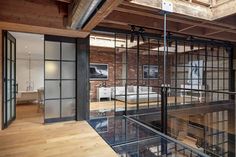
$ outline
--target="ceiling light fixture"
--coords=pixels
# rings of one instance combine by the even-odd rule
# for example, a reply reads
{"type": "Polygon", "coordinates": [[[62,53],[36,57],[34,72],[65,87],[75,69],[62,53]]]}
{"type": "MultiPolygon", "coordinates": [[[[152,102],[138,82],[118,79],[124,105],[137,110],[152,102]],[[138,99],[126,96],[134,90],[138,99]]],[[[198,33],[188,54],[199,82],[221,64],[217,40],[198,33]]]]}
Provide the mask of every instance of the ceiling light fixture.
{"type": "Polygon", "coordinates": [[[135,26],[133,25],[131,25],[131,35],[130,42],[134,42],[135,36],[135,26]]]}
{"type": "Polygon", "coordinates": [[[146,40],[146,39],[144,35],[144,30],[145,32],[144,28],[140,27],[139,31],[139,35],[140,35],[144,43],[146,40]]]}

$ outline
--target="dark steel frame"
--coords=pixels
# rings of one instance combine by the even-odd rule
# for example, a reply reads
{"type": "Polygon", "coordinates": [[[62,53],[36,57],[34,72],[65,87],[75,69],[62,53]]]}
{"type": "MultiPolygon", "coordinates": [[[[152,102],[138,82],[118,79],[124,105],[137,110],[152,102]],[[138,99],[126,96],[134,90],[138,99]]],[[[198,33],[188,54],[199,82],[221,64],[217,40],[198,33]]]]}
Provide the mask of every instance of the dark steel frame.
{"type": "MultiPolygon", "coordinates": [[[[217,96],[217,101],[219,101],[219,94],[223,95],[223,100],[227,99],[226,95],[231,95],[231,99],[235,100],[234,99],[234,82],[233,59],[232,52],[233,54],[232,44],[224,41],[198,38],[189,37],[172,35],[168,37],[168,43],[175,42],[174,63],[169,62],[168,66],[174,66],[175,70],[174,78],[170,80],[170,88],[172,94],[174,91],[175,99],[175,104],[177,104],[177,96],[180,90],[183,90],[184,92],[189,91],[193,94],[193,91],[197,93],[204,92],[205,99],[203,103],[209,103],[206,99],[208,93],[212,95],[210,101],[213,101],[213,94],[215,93],[217,96]],[[201,80],[198,78],[197,82],[201,81],[205,85],[208,80],[211,81],[211,85],[213,88],[213,81],[217,81],[216,85],[218,89],[214,89],[214,88],[202,90],[198,83],[197,89],[194,89],[192,83],[190,83],[190,89],[186,88],[178,88],[179,81],[183,81],[186,82],[186,75],[184,71],[184,78],[178,78],[177,71],[178,68],[183,68],[185,72],[188,68],[193,69],[193,65],[187,66],[188,62],[194,60],[198,60],[198,68],[203,68],[203,77],[201,80]],[[178,65],[180,57],[178,50],[178,44],[182,44],[184,48],[183,57],[184,65],[182,66],[178,65]],[[206,71],[211,69],[213,75],[213,69],[217,72],[215,79],[212,74],[211,78],[207,78],[206,71]],[[208,61],[217,61],[217,66],[207,64],[208,61]],[[223,81],[223,89],[220,89],[219,85],[220,80],[223,81]],[[191,47],[190,52],[186,53],[186,45],[191,47]],[[223,67],[218,67],[220,66],[219,62],[220,58],[223,63],[223,67]],[[223,77],[220,76],[219,73],[223,68],[223,77]],[[223,52],[220,53],[220,48],[227,51],[227,53],[223,52]],[[200,67],[200,60],[204,60],[202,67],[200,67]],[[228,81],[228,88],[224,85],[228,81]],[[230,66],[224,66],[228,62],[230,66]],[[227,71],[229,76],[225,76],[227,71]],[[215,52],[216,49],[216,55],[211,52],[215,52]],[[172,80],[174,82],[172,85],[172,80]],[[201,50],[202,52],[198,52],[201,50]],[[227,90],[228,92],[224,91],[227,90]]],[[[127,104],[127,87],[130,80],[136,80],[137,87],[141,85],[138,83],[143,81],[138,77],[135,79],[130,79],[128,75],[128,65],[129,61],[128,52],[131,49],[137,50],[136,56],[138,60],[139,52],[143,49],[139,47],[139,42],[137,43],[136,48],[128,48],[127,41],[129,37],[133,32],[118,29],[114,29],[102,27],[96,27],[95,30],[96,33],[107,33],[114,36],[115,44],[114,65],[114,87],[116,87],[118,82],[122,80],[126,80],[125,89],[125,102],[124,111],[117,112],[117,104],[115,100],[114,104],[115,115],[128,115],[151,112],[147,109],[139,109],[139,100],[137,100],[137,108],[132,111],[128,111],[127,104]],[[116,57],[116,49],[119,48],[116,44],[117,36],[123,34],[125,38],[126,42],[126,46],[121,48],[125,49],[126,57],[126,78],[119,79],[116,73],[117,64],[116,57]]],[[[166,99],[168,94],[167,90],[161,90],[160,84],[162,80],[161,78],[158,78],[158,86],[154,87],[160,90],[157,91],[162,91],[162,113],[166,113],[162,117],[162,123],[167,123],[167,112],[169,108],[168,104],[166,99]]],[[[149,45],[147,50],[149,57],[148,61],[150,66],[150,39],[154,39],[159,44],[163,39],[162,35],[152,34],[148,33],[144,33],[144,37],[148,38],[149,45]]],[[[193,101],[193,95],[191,94],[190,100],[189,104],[194,104],[197,103],[193,101]]],[[[167,124],[162,128],[163,133],[167,133],[167,124]]],[[[139,75],[139,59],[137,62],[137,75],[139,75]]],[[[158,47],[157,54],[158,58],[161,57],[159,49],[159,45],[158,47]]],[[[185,104],[189,101],[183,96],[183,103],[185,104]]],[[[136,34],[137,41],[139,41],[139,38],[138,32],[135,32],[136,34]]],[[[150,84],[151,79],[148,79],[148,88],[150,84]]],[[[160,110],[157,103],[156,111],[160,110]]],[[[158,65],[161,69],[160,64],[158,59],[158,65]]],[[[152,113],[155,109],[151,109],[152,113]]],[[[115,99],[118,95],[115,94],[115,99]]],[[[115,92],[116,94],[116,88],[114,88],[115,92]]],[[[149,101],[148,103],[148,109],[149,107],[149,101]]]]}
{"type": "Polygon", "coordinates": [[[54,118],[46,119],[45,114],[44,112],[44,122],[46,123],[50,123],[64,121],[76,120],[77,114],[77,43],[75,38],[64,37],[58,36],[45,35],[44,38],[44,90],[45,88],[45,82],[48,81],[59,81],[60,83],[60,98],[46,99],[44,91],[44,98],[45,110],[46,108],[45,100],[59,100],[60,102],[60,117],[56,118],[54,118]],[[48,41],[59,42],[60,44],[60,58],[59,60],[47,59],[45,57],[45,42],[48,41]],[[45,74],[45,62],[48,61],[53,61],[60,62],[60,79],[46,79],[45,74]],[[63,60],[62,57],[62,42],[69,43],[74,43],[75,45],[75,60],[63,60]],[[74,99],[75,101],[75,112],[74,116],[66,117],[62,117],[62,100],[67,100],[70,99],[74,99]],[[75,83],[75,97],[69,98],[62,98],[62,81],[74,81],[75,83]],[[73,79],[62,79],[62,63],[64,62],[68,62],[75,63],[75,78],[73,79]]]}
{"type": "Polygon", "coordinates": [[[2,72],[3,76],[2,89],[3,93],[2,94],[2,108],[3,106],[2,113],[2,128],[6,128],[7,127],[15,120],[16,116],[16,75],[16,40],[9,32],[4,30],[2,38],[3,38],[2,42],[3,48],[3,52],[2,56],[3,60],[2,72]],[[10,89],[8,89],[8,71],[7,73],[8,67],[8,38],[10,41],[10,89]],[[12,116],[9,121],[7,120],[8,114],[7,109],[8,111],[8,106],[7,104],[9,100],[10,102],[10,115],[12,116]],[[14,62],[14,78],[12,78],[12,62],[14,62]],[[12,61],[12,44],[14,44],[14,58],[12,61]],[[10,90],[10,100],[6,99],[8,98],[8,94],[7,90],[10,90]],[[12,115],[12,106],[15,106],[14,109],[14,115],[12,115]],[[12,80],[14,80],[15,85],[12,85],[12,80]],[[14,100],[14,105],[12,104],[12,100],[14,100]],[[13,94],[12,89],[14,90],[14,95],[11,94],[13,94]],[[4,118],[5,120],[7,122],[4,122],[4,118]]]}

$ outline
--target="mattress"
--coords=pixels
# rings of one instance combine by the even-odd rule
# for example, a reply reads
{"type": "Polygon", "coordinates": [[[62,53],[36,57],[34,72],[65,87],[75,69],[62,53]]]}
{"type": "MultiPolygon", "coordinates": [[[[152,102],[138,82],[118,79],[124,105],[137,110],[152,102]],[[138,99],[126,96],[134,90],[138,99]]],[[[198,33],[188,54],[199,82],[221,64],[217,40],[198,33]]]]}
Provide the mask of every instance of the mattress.
{"type": "MultiPolygon", "coordinates": [[[[139,94],[139,103],[144,103],[149,101],[150,102],[156,102],[161,100],[161,95],[156,93],[150,93],[148,97],[148,94],[139,94]]],[[[137,94],[133,94],[135,95],[127,95],[127,103],[137,103],[137,94]]],[[[116,100],[123,101],[125,101],[125,96],[116,96],[116,100]]]]}
{"type": "Polygon", "coordinates": [[[36,91],[19,91],[16,96],[16,98],[17,104],[21,103],[32,102],[36,100],[38,100],[38,92],[36,91]]]}

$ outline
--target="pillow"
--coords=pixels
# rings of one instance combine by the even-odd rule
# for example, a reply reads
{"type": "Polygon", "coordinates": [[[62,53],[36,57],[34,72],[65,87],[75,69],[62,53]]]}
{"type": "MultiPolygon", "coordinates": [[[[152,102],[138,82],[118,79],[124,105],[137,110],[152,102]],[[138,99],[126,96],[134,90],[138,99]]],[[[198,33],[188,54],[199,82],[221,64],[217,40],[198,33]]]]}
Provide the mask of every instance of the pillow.
{"type": "Polygon", "coordinates": [[[135,91],[134,92],[134,87],[132,86],[128,86],[127,88],[127,92],[130,93],[134,93],[135,91]]]}
{"type": "Polygon", "coordinates": [[[124,95],[125,93],[125,88],[123,87],[116,87],[116,92],[115,90],[116,94],[117,95],[124,95]]]}
{"type": "Polygon", "coordinates": [[[141,86],[140,88],[140,92],[144,93],[148,93],[148,87],[141,86]]]}

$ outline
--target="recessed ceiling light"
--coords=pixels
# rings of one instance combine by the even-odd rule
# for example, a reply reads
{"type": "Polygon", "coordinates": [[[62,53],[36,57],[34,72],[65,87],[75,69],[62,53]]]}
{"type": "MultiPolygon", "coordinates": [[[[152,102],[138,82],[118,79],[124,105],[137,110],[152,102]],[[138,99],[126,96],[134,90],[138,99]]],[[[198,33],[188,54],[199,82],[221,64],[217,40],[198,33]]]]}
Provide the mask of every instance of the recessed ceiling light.
{"type": "Polygon", "coordinates": [[[26,49],[29,47],[26,45],[25,48],[26,49]]]}

